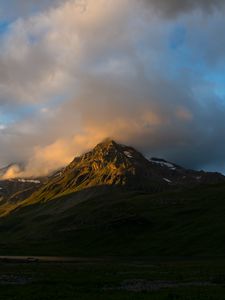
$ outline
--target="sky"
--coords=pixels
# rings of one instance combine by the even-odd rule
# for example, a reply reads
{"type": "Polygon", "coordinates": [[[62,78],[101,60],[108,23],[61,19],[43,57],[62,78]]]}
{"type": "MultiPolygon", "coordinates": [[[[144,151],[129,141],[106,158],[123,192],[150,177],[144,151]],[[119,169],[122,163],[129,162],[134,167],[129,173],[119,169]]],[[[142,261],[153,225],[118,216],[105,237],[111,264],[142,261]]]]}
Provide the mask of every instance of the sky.
{"type": "Polygon", "coordinates": [[[23,171],[16,168],[10,170],[10,176],[32,176],[43,175],[68,163],[76,156],[90,149],[106,137],[110,137],[121,143],[132,145],[149,157],[153,156],[161,157],[189,168],[225,172],[225,58],[225,0],[57,0],[0,0],[0,167],[14,162],[23,163],[25,167],[23,171]]]}

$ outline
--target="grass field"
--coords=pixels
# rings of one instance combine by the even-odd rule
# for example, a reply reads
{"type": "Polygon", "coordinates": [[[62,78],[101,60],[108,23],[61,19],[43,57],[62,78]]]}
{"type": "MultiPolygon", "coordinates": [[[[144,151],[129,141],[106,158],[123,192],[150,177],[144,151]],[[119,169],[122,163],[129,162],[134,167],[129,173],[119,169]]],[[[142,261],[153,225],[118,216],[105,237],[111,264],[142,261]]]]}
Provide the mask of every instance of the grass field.
{"type": "Polygon", "coordinates": [[[220,300],[225,300],[225,259],[212,260],[208,259],[197,260],[179,259],[168,260],[132,258],[114,259],[106,258],[108,259],[79,261],[72,263],[42,263],[38,262],[30,263],[0,263],[0,299],[9,300],[45,300],[49,299],[105,300],[147,299],[158,300],[166,299],[170,300],[174,299],[193,300],[207,300],[211,299],[220,300]]]}

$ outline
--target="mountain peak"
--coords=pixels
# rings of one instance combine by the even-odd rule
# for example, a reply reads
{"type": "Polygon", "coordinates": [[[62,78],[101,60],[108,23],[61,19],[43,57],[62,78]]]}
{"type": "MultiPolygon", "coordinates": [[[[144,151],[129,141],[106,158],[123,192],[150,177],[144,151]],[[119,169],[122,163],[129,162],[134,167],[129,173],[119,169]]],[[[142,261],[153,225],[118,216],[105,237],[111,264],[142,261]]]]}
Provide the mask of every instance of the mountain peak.
{"type": "Polygon", "coordinates": [[[132,147],[120,144],[109,138],[107,138],[102,142],[98,144],[95,148],[86,154],[84,155],[84,159],[91,158],[89,159],[93,160],[98,163],[101,161],[103,163],[102,167],[106,165],[106,163],[110,163],[112,165],[116,168],[122,167],[123,168],[128,168],[135,165],[136,164],[144,164],[148,163],[148,161],[143,155],[133,148],[132,147]]]}
{"type": "Polygon", "coordinates": [[[112,139],[111,138],[107,138],[103,140],[103,141],[96,145],[94,149],[97,148],[105,149],[114,147],[118,147],[120,145],[112,139]]]}
{"type": "Polygon", "coordinates": [[[74,192],[92,187],[103,186],[123,186],[129,189],[136,190],[144,190],[150,192],[155,192],[164,190],[168,188],[174,187],[174,188],[185,185],[193,185],[205,183],[216,183],[225,181],[225,177],[219,174],[214,174],[188,170],[161,159],[147,159],[139,152],[132,147],[120,144],[109,138],[107,138],[96,146],[90,151],[76,158],[65,168],[54,176],[50,177],[48,182],[43,186],[35,196],[35,201],[39,201],[50,199],[58,196],[62,194],[74,192]]]}

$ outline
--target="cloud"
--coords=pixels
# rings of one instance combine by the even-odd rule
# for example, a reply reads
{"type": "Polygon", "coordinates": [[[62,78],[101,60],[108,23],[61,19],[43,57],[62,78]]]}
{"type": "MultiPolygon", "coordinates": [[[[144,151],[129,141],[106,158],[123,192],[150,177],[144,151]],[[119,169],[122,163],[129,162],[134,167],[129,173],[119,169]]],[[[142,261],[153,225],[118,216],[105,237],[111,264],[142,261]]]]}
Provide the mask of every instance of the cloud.
{"type": "Polygon", "coordinates": [[[184,14],[189,13],[194,10],[198,10],[209,13],[213,12],[215,10],[219,10],[224,7],[224,1],[222,0],[181,0],[183,1],[177,0],[144,0],[145,4],[155,9],[161,14],[168,17],[175,17],[181,14],[184,14]]]}
{"type": "MultiPolygon", "coordinates": [[[[224,7],[224,1],[222,0],[163,0],[134,0],[137,2],[142,2],[152,8],[156,9],[159,13],[169,17],[174,17],[180,14],[187,13],[194,10],[200,10],[209,13],[216,9],[220,9],[224,7]]],[[[48,10],[57,7],[62,4],[71,1],[69,0],[20,0],[19,2],[15,0],[7,0],[9,1],[0,0],[1,14],[0,16],[3,18],[11,18],[26,17],[32,14],[38,14],[39,12],[48,10]]],[[[84,10],[90,5],[90,0],[75,0],[76,4],[84,10]]],[[[126,0],[122,0],[128,7],[129,3],[133,7],[133,0],[127,2],[126,0]]],[[[104,8],[106,2],[101,4],[104,8]]]]}
{"type": "Polygon", "coordinates": [[[7,0],[9,1],[0,0],[0,8],[1,6],[0,14],[0,18],[6,20],[17,19],[17,18],[29,16],[31,14],[35,14],[41,11],[48,9],[52,7],[56,7],[65,0],[20,0],[19,2],[15,0],[7,0]]]}
{"type": "Polygon", "coordinates": [[[134,0],[99,0],[71,1],[58,2],[54,7],[48,1],[40,8],[38,13],[13,21],[5,35],[1,37],[0,60],[0,132],[1,144],[0,161],[1,165],[13,162],[26,162],[25,171],[13,170],[8,176],[20,176],[43,175],[68,163],[76,156],[91,148],[101,140],[109,136],[121,142],[133,145],[149,156],[161,156],[186,166],[196,168],[219,168],[224,171],[225,160],[224,156],[225,146],[221,145],[225,122],[223,76],[225,63],[223,29],[225,24],[223,11],[217,12],[213,11],[214,6],[221,4],[217,1],[148,1],[165,15],[156,15],[154,10],[149,9],[147,13],[142,1],[134,0]],[[200,15],[193,10],[200,9],[211,12],[210,17],[200,15]],[[179,44],[173,41],[179,32],[179,44]],[[215,33],[220,31],[218,38],[215,33]]]}
{"type": "Polygon", "coordinates": [[[2,177],[0,178],[4,180],[5,180],[18,177],[19,173],[20,175],[21,170],[19,166],[17,165],[13,165],[9,167],[5,174],[4,173],[2,177]]]}

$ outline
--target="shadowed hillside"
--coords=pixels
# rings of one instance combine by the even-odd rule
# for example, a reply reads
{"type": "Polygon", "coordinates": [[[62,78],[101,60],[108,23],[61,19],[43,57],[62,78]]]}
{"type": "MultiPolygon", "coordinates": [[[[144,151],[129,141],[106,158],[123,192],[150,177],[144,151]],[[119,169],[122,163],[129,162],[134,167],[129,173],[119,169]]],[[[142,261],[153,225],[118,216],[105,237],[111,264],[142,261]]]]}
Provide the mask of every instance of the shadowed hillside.
{"type": "Polygon", "coordinates": [[[30,196],[22,201],[10,202],[1,205],[2,215],[0,219],[1,253],[6,254],[81,255],[170,255],[174,256],[185,255],[224,255],[225,247],[224,229],[225,225],[224,216],[225,206],[224,202],[225,192],[224,176],[217,173],[207,173],[188,170],[161,159],[148,159],[131,147],[120,145],[110,140],[106,140],[87,153],[74,159],[68,166],[51,176],[30,196]]]}

